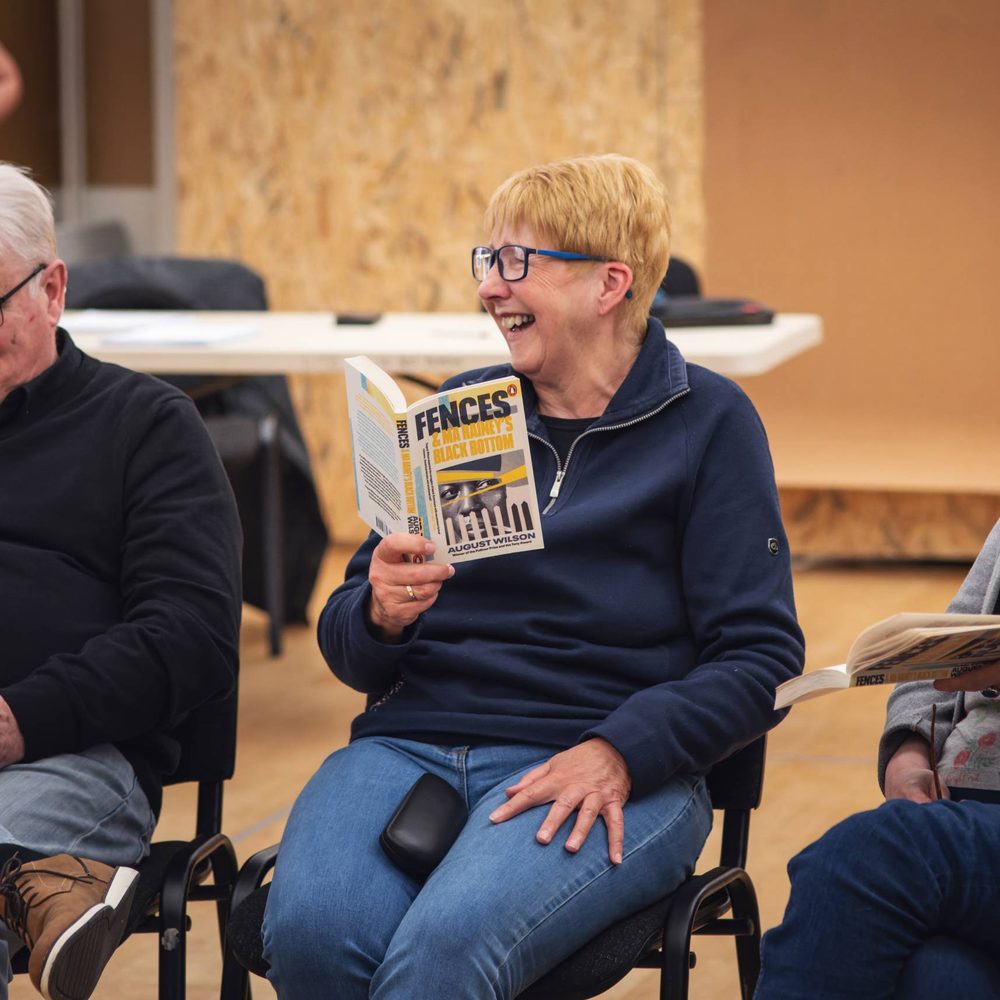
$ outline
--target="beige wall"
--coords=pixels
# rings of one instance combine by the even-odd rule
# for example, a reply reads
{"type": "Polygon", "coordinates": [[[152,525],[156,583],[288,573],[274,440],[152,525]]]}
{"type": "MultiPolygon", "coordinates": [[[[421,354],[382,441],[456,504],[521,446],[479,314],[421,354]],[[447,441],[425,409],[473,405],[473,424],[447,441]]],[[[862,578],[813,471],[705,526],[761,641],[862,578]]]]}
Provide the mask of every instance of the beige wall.
{"type": "Polygon", "coordinates": [[[815,0],[707,0],[704,4],[708,247],[707,285],[710,293],[756,296],[782,310],[819,312],[826,326],[825,344],[767,376],[744,383],[766,418],[781,483],[1000,493],[1000,316],[997,309],[1000,233],[1000,6],[992,0],[897,0],[822,2],[815,0]]]}
{"type": "MultiPolygon", "coordinates": [[[[639,157],[659,172],[675,194],[675,247],[697,263],[705,257],[702,185],[700,0],[587,0],[583,3],[470,4],[456,0],[429,0],[425,3],[309,0],[175,0],[180,252],[238,257],[266,276],[273,307],[339,310],[468,310],[479,306],[468,264],[469,248],[482,238],[481,217],[488,195],[512,170],[576,153],[616,151],[639,157]]],[[[339,539],[359,533],[344,453],[339,384],[312,377],[294,385],[306,422],[331,523],[339,539]]]]}

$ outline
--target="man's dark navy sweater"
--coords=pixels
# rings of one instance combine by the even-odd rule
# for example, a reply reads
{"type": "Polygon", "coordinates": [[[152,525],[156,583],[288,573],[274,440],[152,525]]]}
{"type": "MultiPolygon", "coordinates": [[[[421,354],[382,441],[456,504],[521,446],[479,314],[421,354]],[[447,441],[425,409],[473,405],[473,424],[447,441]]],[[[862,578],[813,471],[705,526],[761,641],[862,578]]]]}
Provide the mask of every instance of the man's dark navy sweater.
{"type": "MultiPolygon", "coordinates": [[[[778,722],[773,706],[775,686],[802,671],[803,639],[795,617],[789,557],[766,438],[756,411],[738,386],[719,375],[686,363],[657,322],[652,320],[639,356],[604,414],[575,442],[556,498],[550,497],[559,462],[536,410],[534,389],[522,376],[533,462],[543,519],[544,549],[457,564],[435,603],[395,645],[379,642],[366,627],[368,562],[378,538],[371,536],[348,565],[345,583],[332,594],[319,623],[320,645],[333,671],[350,686],[370,694],[369,709],[354,721],[352,736],[393,735],[457,744],[512,741],[561,749],[592,736],[602,736],[623,753],[637,796],[654,789],[678,772],[701,771],[778,722]]],[[[461,375],[447,386],[509,376],[509,365],[461,375]]]]}
{"type": "Polygon", "coordinates": [[[240,607],[240,527],[229,483],[198,413],[186,396],[157,379],[99,362],[82,353],[61,330],[57,363],[30,382],[12,391],[0,407],[0,694],[8,703],[24,737],[28,762],[110,741],[131,761],[155,811],[160,807],[162,777],[176,766],[178,746],[166,733],[194,707],[231,689],[236,677],[240,607]]]}

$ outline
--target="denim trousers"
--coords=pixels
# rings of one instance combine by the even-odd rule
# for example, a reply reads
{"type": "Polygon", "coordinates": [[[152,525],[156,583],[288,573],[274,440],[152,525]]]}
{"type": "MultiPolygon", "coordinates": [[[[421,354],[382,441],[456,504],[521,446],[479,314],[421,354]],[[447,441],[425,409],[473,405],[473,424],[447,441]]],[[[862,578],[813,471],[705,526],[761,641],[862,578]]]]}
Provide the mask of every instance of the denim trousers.
{"type": "Polygon", "coordinates": [[[264,953],[271,966],[269,977],[282,1000],[442,1000],[490,1000],[513,997],[609,924],[649,904],[691,873],[712,823],[710,802],[703,778],[680,775],[649,795],[626,803],[623,863],[611,865],[604,821],[599,819],[577,855],[563,849],[572,823],[567,821],[548,847],[537,843],[534,836],[549,808],[543,805],[496,825],[487,816],[507,799],[504,791],[522,774],[553,756],[552,748],[522,745],[446,747],[395,738],[362,738],[330,756],[302,791],[292,811],[280,847],[264,923],[264,953]],[[407,791],[424,771],[443,777],[464,796],[470,812],[467,824],[442,862],[423,885],[395,867],[378,845],[379,834],[407,791]]]}
{"type": "Polygon", "coordinates": [[[794,1000],[817,997],[858,1000],[941,1000],[946,997],[1000,998],[1000,967],[995,959],[1000,949],[1000,806],[968,801],[923,804],[894,800],[843,821],[794,858],[789,865],[791,895],[782,923],[764,936],[757,1000],[794,1000]]]}
{"type": "MultiPolygon", "coordinates": [[[[79,754],[65,754],[0,769],[0,845],[13,845],[46,857],[63,853],[114,865],[133,865],[146,856],[156,820],[131,765],[114,746],[104,744],[79,754]]],[[[11,956],[22,943],[0,923],[0,1000],[7,1000],[11,956]]]]}

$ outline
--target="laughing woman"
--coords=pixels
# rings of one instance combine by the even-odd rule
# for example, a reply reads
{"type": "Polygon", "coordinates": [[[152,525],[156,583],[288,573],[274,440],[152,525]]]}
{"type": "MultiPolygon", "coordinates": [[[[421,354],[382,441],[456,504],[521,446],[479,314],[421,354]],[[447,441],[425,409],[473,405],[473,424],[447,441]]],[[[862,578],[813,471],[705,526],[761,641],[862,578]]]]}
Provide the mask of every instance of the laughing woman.
{"type": "Polygon", "coordinates": [[[518,373],[522,381],[546,548],[453,566],[417,559],[431,551],[421,536],[370,537],[353,558],[319,620],[319,643],[335,675],[368,696],[368,708],[353,724],[350,744],[328,758],[298,798],[280,848],[263,937],[272,980],[283,1000],[343,998],[485,1000],[514,997],[604,927],[648,905],[691,873],[712,821],[703,775],[713,763],[756,738],[781,718],[772,709],[775,686],[800,671],[804,649],[794,610],[789,562],[766,437],[753,407],[734,383],[685,361],[647,310],[668,262],[670,218],[664,188],[647,166],[611,155],[566,160],[516,173],[493,194],[485,217],[490,243],[472,250],[472,269],[482,301],[510,346],[511,364],[467,373],[445,383],[450,387],[518,373]],[[396,868],[378,846],[379,833],[410,786],[427,771],[451,783],[468,804],[469,820],[442,862],[423,884],[396,868]]]}

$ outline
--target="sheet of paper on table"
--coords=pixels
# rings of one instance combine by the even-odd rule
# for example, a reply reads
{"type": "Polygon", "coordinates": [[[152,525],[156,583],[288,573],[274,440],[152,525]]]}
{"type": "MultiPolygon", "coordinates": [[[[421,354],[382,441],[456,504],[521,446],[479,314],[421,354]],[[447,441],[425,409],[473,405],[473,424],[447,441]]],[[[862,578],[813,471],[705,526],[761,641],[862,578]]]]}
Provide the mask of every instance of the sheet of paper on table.
{"type": "Polygon", "coordinates": [[[101,335],[101,342],[111,345],[158,346],[192,346],[213,344],[261,333],[260,328],[254,324],[239,322],[205,322],[197,317],[178,313],[147,311],[131,311],[85,310],[70,317],[64,316],[61,324],[71,335],[81,333],[101,335]]]}

